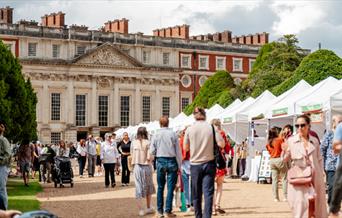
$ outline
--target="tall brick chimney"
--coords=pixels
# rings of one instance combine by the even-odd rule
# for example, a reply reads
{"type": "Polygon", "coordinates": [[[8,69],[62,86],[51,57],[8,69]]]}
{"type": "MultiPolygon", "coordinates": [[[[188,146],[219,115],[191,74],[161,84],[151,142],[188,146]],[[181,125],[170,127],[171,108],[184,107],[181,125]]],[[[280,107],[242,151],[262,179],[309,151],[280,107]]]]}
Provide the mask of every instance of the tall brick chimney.
{"type": "Polygon", "coordinates": [[[51,27],[60,28],[65,26],[65,13],[59,12],[57,13],[52,13],[48,15],[43,15],[45,16],[41,17],[42,21],[41,24],[42,26],[51,27]]]}
{"type": "Polygon", "coordinates": [[[185,39],[189,39],[189,30],[190,26],[185,24],[181,25],[183,26],[177,26],[165,28],[157,29],[153,30],[153,34],[154,36],[163,37],[178,38],[185,39]]]}
{"type": "Polygon", "coordinates": [[[13,22],[13,8],[12,8],[8,6],[4,8],[0,8],[0,23],[12,24],[13,22]]]}
{"type": "Polygon", "coordinates": [[[116,32],[126,34],[128,34],[128,24],[129,20],[125,18],[120,19],[122,20],[115,20],[106,22],[104,28],[105,32],[116,32]]]}

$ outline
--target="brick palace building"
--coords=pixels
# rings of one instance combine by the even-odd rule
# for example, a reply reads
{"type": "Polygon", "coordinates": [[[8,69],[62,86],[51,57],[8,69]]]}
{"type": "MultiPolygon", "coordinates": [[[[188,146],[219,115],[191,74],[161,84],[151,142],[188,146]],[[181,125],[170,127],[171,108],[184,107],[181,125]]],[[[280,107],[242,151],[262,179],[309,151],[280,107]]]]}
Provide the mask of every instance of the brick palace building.
{"type": "Polygon", "coordinates": [[[5,7],[0,9],[0,38],[20,61],[22,65],[22,71],[26,78],[30,78],[38,97],[37,112],[37,117],[39,140],[45,143],[55,142],[61,139],[69,141],[84,137],[88,132],[97,135],[102,135],[119,127],[133,125],[158,119],[162,115],[175,116],[183,110],[193,99],[208,77],[218,70],[226,70],[230,73],[237,83],[246,78],[252,67],[261,45],[268,43],[268,33],[258,33],[253,35],[237,36],[232,36],[232,32],[226,31],[210,34],[194,36],[190,36],[190,25],[184,25],[158,29],[153,30],[153,35],[145,35],[141,33],[129,33],[129,22],[126,18],[106,22],[99,30],[89,30],[87,26],[74,25],[66,26],[65,21],[65,14],[60,12],[42,16],[41,23],[23,20],[13,23],[13,8],[5,7]]]}

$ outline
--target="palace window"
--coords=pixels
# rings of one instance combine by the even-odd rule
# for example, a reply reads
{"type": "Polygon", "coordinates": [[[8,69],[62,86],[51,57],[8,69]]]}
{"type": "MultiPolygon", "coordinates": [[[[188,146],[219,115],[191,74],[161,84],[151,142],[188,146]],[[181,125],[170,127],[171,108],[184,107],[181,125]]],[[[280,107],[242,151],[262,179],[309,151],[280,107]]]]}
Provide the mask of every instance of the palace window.
{"type": "Polygon", "coordinates": [[[238,71],[242,72],[242,59],[240,58],[233,58],[233,71],[238,71]]]}
{"type": "Polygon", "coordinates": [[[108,96],[99,96],[98,103],[99,122],[99,126],[108,126],[108,96]]]}
{"type": "Polygon", "coordinates": [[[51,144],[58,144],[61,139],[61,133],[59,132],[51,132],[51,144]]]}
{"type": "Polygon", "coordinates": [[[60,45],[53,44],[52,47],[52,57],[55,58],[60,58],[60,45]]]}
{"type": "Polygon", "coordinates": [[[61,94],[59,93],[51,93],[51,120],[56,121],[60,120],[61,104],[61,94]]]}
{"type": "Polygon", "coordinates": [[[143,122],[147,122],[151,121],[151,97],[149,96],[143,96],[142,99],[142,120],[143,122]]]}
{"type": "Polygon", "coordinates": [[[143,51],[142,55],[143,57],[143,63],[145,63],[145,64],[150,62],[150,52],[148,51],[143,51]]]}
{"type": "Polygon", "coordinates": [[[205,83],[208,78],[205,76],[201,76],[199,79],[199,84],[201,88],[205,83]]]}
{"type": "Polygon", "coordinates": [[[86,116],[86,95],[76,95],[76,126],[85,126],[86,116]]]}
{"type": "Polygon", "coordinates": [[[170,97],[163,97],[162,100],[162,115],[164,116],[168,116],[169,118],[170,114],[170,97]]]}
{"type": "Polygon", "coordinates": [[[208,68],[208,58],[209,60],[208,56],[201,56],[200,54],[199,59],[199,69],[202,69],[207,70],[208,68]]]}
{"type": "Polygon", "coordinates": [[[163,65],[169,65],[170,64],[169,61],[170,53],[165,53],[164,51],[163,56],[163,65]]]}
{"type": "Polygon", "coordinates": [[[76,55],[79,56],[85,54],[86,48],[85,46],[77,46],[76,49],[76,55]]]}
{"type": "Polygon", "coordinates": [[[28,43],[28,56],[31,57],[35,57],[37,53],[37,43],[28,43]]]}
{"type": "Polygon", "coordinates": [[[189,104],[189,98],[187,98],[183,97],[181,100],[181,110],[184,111],[184,110],[189,104]]]}
{"type": "Polygon", "coordinates": [[[226,66],[226,58],[224,57],[216,57],[216,70],[224,70],[226,69],[225,64],[226,66]]]}
{"type": "Polygon", "coordinates": [[[130,96],[121,96],[120,102],[121,116],[121,126],[126,127],[124,126],[129,126],[130,110],[130,96]]]}
{"type": "Polygon", "coordinates": [[[181,68],[191,68],[191,54],[181,54],[181,68]]]}

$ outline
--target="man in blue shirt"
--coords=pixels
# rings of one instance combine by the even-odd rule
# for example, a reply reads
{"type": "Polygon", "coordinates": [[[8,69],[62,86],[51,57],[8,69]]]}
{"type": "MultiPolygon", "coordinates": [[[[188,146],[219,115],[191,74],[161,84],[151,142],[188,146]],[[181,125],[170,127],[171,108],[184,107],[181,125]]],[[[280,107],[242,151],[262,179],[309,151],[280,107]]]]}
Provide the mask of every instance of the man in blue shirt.
{"type": "Polygon", "coordinates": [[[339,216],[339,211],[341,207],[342,193],[342,156],[342,151],[341,153],[342,147],[342,123],[340,123],[337,127],[335,131],[334,139],[333,144],[334,151],[335,153],[339,153],[340,157],[340,161],[335,174],[335,179],[334,183],[333,192],[330,204],[330,218],[338,218],[339,216]]]}
{"type": "Polygon", "coordinates": [[[182,156],[178,140],[178,136],[176,134],[172,129],[168,128],[169,120],[167,116],[160,117],[160,125],[161,129],[152,137],[150,153],[156,157],[157,185],[158,183],[157,196],[157,207],[158,213],[157,217],[167,217],[165,218],[177,216],[172,212],[172,208],[173,192],[175,188],[177,181],[177,175],[180,171],[181,167],[182,156]],[[164,192],[165,184],[167,184],[167,194],[164,211],[164,192]]]}

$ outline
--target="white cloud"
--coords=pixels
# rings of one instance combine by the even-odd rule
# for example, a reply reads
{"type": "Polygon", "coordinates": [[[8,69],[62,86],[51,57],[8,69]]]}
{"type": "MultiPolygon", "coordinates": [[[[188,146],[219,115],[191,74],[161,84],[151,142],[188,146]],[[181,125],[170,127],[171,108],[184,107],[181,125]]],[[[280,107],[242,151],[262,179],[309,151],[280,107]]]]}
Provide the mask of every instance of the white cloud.
{"type": "Polygon", "coordinates": [[[325,18],[326,14],[322,6],[319,2],[309,1],[311,2],[303,1],[274,1],[270,6],[272,10],[274,10],[275,14],[278,16],[279,20],[274,22],[272,27],[276,35],[293,34],[297,34],[309,28],[313,27],[317,25],[325,18]]]}

